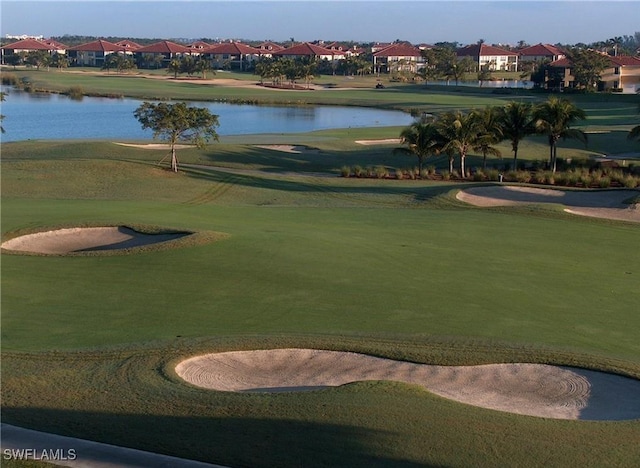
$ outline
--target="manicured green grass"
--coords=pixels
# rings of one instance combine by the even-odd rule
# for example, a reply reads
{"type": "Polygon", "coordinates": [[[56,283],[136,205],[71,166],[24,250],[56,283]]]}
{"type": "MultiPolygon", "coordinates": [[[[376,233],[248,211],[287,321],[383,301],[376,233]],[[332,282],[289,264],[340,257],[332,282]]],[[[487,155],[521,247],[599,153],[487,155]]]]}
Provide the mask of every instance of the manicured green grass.
{"type": "MultiPolygon", "coordinates": [[[[229,394],[198,389],[183,383],[171,369],[183,357],[220,350],[301,347],[347,350],[419,362],[450,365],[524,361],[582,366],[640,377],[638,225],[566,215],[558,206],[481,209],[462,204],[453,197],[460,184],[419,181],[344,179],[336,175],[340,166],[357,164],[412,168],[416,161],[391,154],[391,146],[362,147],[353,140],[396,137],[399,129],[341,129],[293,136],[265,135],[226,138],[204,150],[179,150],[183,171],[175,176],[157,167],[166,151],[150,151],[101,142],[22,142],[2,145],[2,238],[14,233],[72,224],[138,224],[227,233],[228,238],[214,243],[137,254],[83,257],[2,255],[3,422],[183,457],[236,466],[634,466],[639,456],[640,422],[561,421],[513,415],[455,403],[406,384],[369,382],[302,394],[229,394]],[[254,144],[307,144],[321,152],[293,154],[257,149],[254,144]]],[[[614,133],[593,135],[596,146],[619,154],[631,148],[614,133]]],[[[544,139],[531,138],[521,147],[521,159],[546,159],[544,139]]],[[[563,144],[558,156],[586,155],[592,150],[563,144]]]]}
{"type": "Polygon", "coordinates": [[[533,351],[525,347],[503,348],[504,354],[496,354],[496,346],[461,340],[349,338],[291,336],[275,338],[242,337],[199,340],[174,339],[159,345],[98,352],[42,354],[7,354],[3,357],[3,371],[11,377],[3,382],[3,419],[29,427],[188,458],[211,461],[230,466],[453,466],[538,466],[567,467],[633,466],[639,454],[637,443],[640,427],[637,421],[617,422],[565,421],[519,416],[456,403],[433,395],[417,387],[390,382],[361,382],[315,392],[280,394],[237,394],[204,390],[183,384],[170,369],[182,356],[227,349],[309,346],[320,348],[348,349],[383,355],[397,355],[403,352],[415,361],[443,362],[462,351],[479,359],[523,358],[533,351]]]}

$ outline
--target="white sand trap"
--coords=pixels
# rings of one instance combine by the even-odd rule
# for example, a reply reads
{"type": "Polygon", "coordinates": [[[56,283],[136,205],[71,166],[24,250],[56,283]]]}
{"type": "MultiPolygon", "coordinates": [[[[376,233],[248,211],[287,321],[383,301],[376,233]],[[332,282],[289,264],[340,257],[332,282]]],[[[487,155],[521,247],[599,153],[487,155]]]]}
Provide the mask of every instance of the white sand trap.
{"type": "Polygon", "coordinates": [[[255,145],[255,147],[270,150],[283,152],[296,154],[309,153],[317,153],[320,151],[316,149],[311,149],[305,146],[297,145],[275,144],[273,145],[255,145]]]}
{"type": "MultiPolygon", "coordinates": [[[[157,143],[143,144],[131,144],[125,143],[115,142],[113,143],[122,146],[133,147],[142,149],[157,150],[170,150],[171,148],[170,144],[157,143]]],[[[174,149],[179,149],[192,148],[195,146],[193,145],[177,144],[174,149]]]]}
{"type": "Polygon", "coordinates": [[[623,201],[640,194],[637,190],[582,191],[569,191],[504,185],[500,186],[472,187],[458,192],[457,199],[476,206],[509,206],[539,203],[552,203],[561,204],[567,207],[565,211],[579,215],[636,222],[640,222],[640,209],[636,204],[626,205],[623,201]]]}
{"type": "Polygon", "coordinates": [[[189,234],[185,233],[155,234],[144,234],[122,226],[116,227],[69,228],[36,233],[14,238],[2,243],[2,249],[15,251],[50,254],[66,254],[74,252],[123,249],[144,246],[176,239],[189,234]]]}
{"type": "Polygon", "coordinates": [[[475,406],[525,415],[562,419],[615,420],[640,418],[640,381],[616,375],[565,367],[536,364],[497,364],[474,366],[434,366],[380,358],[357,353],[304,349],[275,349],[216,353],[193,357],[179,363],[175,370],[182,379],[199,387],[222,391],[247,392],[277,392],[310,390],[343,385],[351,382],[374,380],[390,380],[419,385],[440,396],[475,406]]]}
{"type": "Polygon", "coordinates": [[[356,140],[355,143],[363,145],[370,145],[391,144],[400,144],[401,140],[397,138],[391,138],[393,139],[389,139],[367,140],[356,140]]]}

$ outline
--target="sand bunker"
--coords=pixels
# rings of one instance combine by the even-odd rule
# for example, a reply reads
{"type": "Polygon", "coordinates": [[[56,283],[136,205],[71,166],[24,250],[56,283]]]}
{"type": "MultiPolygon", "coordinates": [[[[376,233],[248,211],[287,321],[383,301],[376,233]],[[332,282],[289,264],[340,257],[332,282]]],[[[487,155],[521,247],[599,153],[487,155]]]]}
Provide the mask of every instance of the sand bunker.
{"type": "Polygon", "coordinates": [[[199,387],[222,391],[247,392],[279,392],[312,390],[347,384],[351,382],[373,380],[389,380],[419,385],[440,396],[471,405],[519,414],[560,419],[617,420],[640,418],[640,381],[616,375],[573,368],[536,364],[497,364],[474,366],[434,366],[380,358],[357,353],[304,349],[275,349],[216,353],[193,357],[178,364],[175,370],[182,379],[199,387]]]}
{"type": "Polygon", "coordinates": [[[1,244],[2,249],[14,251],[48,254],[66,254],[78,252],[125,249],[150,245],[177,239],[188,235],[188,233],[145,234],[126,227],[114,227],[69,228],[36,233],[13,238],[1,244]]]}
{"type": "Polygon", "coordinates": [[[277,144],[272,145],[255,145],[255,147],[270,150],[283,152],[296,154],[307,153],[319,153],[319,149],[312,149],[305,146],[297,145],[277,144]]]}
{"type": "Polygon", "coordinates": [[[508,206],[539,203],[552,203],[561,204],[567,207],[564,211],[579,215],[636,222],[640,222],[640,208],[635,204],[628,205],[622,202],[640,194],[637,190],[583,191],[570,191],[514,186],[488,186],[486,187],[474,187],[459,191],[456,199],[478,206],[508,206]]]}
{"type": "Polygon", "coordinates": [[[369,145],[390,144],[400,144],[401,140],[397,138],[391,138],[393,139],[389,139],[367,140],[356,140],[355,143],[363,145],[369,145]]]}

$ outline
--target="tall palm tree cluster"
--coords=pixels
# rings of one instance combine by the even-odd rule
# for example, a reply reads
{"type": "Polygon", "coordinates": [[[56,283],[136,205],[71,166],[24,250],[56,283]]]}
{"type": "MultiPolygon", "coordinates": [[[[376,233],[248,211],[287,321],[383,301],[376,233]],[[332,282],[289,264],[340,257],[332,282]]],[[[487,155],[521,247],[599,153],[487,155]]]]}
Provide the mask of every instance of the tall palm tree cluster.
{"type": "Polygon", "coordinates": [[[268,58],[263,58],[256,63],[254,73],[260,76],[262,84],[265,79],[271,79],[273,85],[280,85],[284,80],[288,80],[292,86],[298,80],[303,79],[306,83],[308,88],[316,72],[317,63],[311,60],[298,58],[299,59],[283,58],[278,59],[268,58]]]}
{"type": "Polygon", "coordinates": [[[510,102],[503,106],[492,106],[481,109],[474,109],[468,112],[458,111],[447,112],[437,117],[431,116],[424,116],[403,130],[400,135],[402,147],[396,148],[394,152],[416,156],[418,160],[418,169],[422,171],[424,161],[430,156],[448,155],[449,159],[449,171],[454,172],[455,156],[459,161],[459,172],[462,178],[467,178],[466,157],[472,150],[483,155],[483,170],[489,155],[501,157],[501,152],[494,146],[499,142],[507,140],[511,142],[513,157],[512,168],[516,170],[519,144],[525,137],[535,134],[546,135],[549,143],[549,167],[555,173],[557,162],[557,144],[560,139],[572,138],[587,143],[586,133],[571,127],[576,121],[586,119],[585,112],[566,99],[551,97],[546,101],[536,105],[528,102],[510,102]]]}

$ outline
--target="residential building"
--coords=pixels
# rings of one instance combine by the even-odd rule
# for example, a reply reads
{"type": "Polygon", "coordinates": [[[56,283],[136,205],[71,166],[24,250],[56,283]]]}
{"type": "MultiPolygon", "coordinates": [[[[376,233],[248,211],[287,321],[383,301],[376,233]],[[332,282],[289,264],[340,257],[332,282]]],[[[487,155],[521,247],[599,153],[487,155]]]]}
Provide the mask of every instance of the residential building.
{"type": "Polygon", "coordinates": [[[545,44],[539,43],[539,44],[517,50],[520,55],[519,60],[522,62],[542,62],[547,61],[551,62],[562,59],[566,56],[562,50],[557,47],[550,44],[545,44]]]}
{"type": "Polygon", "coordinates": [[[395,43],[373,53],[373,66],[375,74],[408,71],[414,74],[425,63],[420,49],[412,45],[404,43],[395,43]]]}
{"type": "Polygon", "coordinates": [[[270,58],[274,52],[280,51],[285,49],[285,47],[270,41],[265,41],[256,47],[260,52],[261,56],[270,58]]]}
{"type": "Polygon", "coordinates": [[[457,50],[457,56],[459,61],[467,57],[471,58],[475,64],[477,71],[487,66],[490,71],[518,71],[518,61],[519,53],[480,43],[467,46],[457,50]]]}
{"type": "MultiPolygon", "coordinates": [[[[640,88],[640,58],[629,56],[607,56],[610,65],[601,73],[601,78],[598,84],[598,91],[615,91],[628,94],[637,92],[640,88]]],[[[575,78],[572,74],[572,62],[567,58],[563,58],[549,64],[549,66],[559,70],[560,82],[551,84],[551,86],[556,86],[562,89],[575,87],[575,78]]]]}
{"type": "Polygon", "coordinates": [[[326,60],[331,61],[343,59],[345,58],[345,53],[341,51],[329,49],[306,42],[272,53],[273,57],[284,57],[296,59],[299,58],[306,58],[320,60],[326,60]]]}
{"type": "Polygon", "coordinates": [[[134,55],[137,61],[144,62],[143,56],[154,56],[162,61],[162,66],[166,67],[172,59],[181,57],[190,54],[190,49],[186,46],[165,40],[140,48],[134,51],[134,55]]]}
{"type": "Polygon", "coordinates": [[[38,51],[43,51],[51,55],[58,53],[66,53],[67,46],[51,40],[44,40],[28,38],[14,42],[0,48],[0,61],[2,64],[6,64],[6,57],[13,55],[38,51]]]}
{"type": "Polygon", "coordinates": [[[243,71],[261,56],[261,51],[258,49],[239,42],[232,42],[215,45],[201,51],[202,55],[210,59],[214,67],[219,68],[231,68],[243,71]]]}
{"type": "Polygon", "coordinates": [[[105,40],[98,40],[72,47],[69,48],[69,58],[75,66],[89,66],[102,67],[104,64],[106,59],[110,54],[125,53],[127,49],[123,46],[120,46],[105,40]]]}

